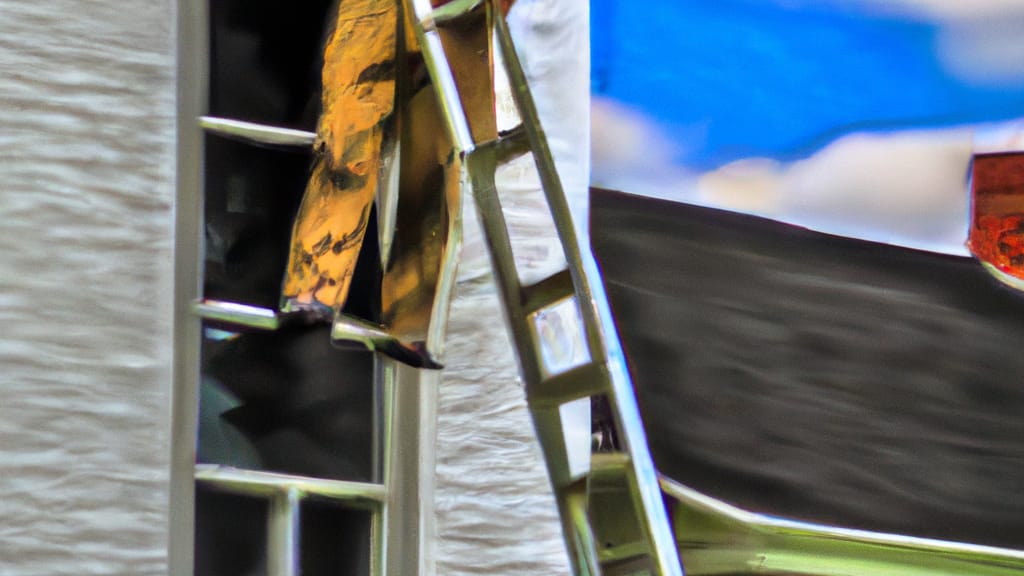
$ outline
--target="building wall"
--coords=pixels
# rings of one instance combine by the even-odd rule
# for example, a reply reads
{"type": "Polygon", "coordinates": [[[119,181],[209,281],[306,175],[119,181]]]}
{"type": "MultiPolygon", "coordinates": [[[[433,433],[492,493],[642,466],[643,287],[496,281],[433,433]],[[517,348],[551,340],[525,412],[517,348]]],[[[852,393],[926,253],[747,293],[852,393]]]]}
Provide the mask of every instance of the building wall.
{"type": "Polygon", "coordinates": [[[171,0],[116,0],[23,2],[0,0],[0,396],[0,573],[5,575],[102,574],[161,574],[167,571],[170,411],[175,89],[174,4],[171,0]]]}
{"type": "MultiPolygon", "coordinates": [[[[106,574],[167,574],[171,480],[171,418],[172,402],[176,81],[175,0],[50,0],[39,4],[0,0],[0,373],[0,571],[1,575],[106,574]]],[[[437,551],[436,568],[451,573],[563,573],[566,564],[549,489],[507,348],[484,356],[502,355],[502,381],[486,397],[467,406],[457,399],[476,390],[472,356],[464,374],[453,375],[466,386],[451,389],[441,405],[438,472],[439,524],[446,533],[427,547],[437,551]],[[488,462],[504,462],[521,476],[479,475],[488,462]],[[504,529],[485,536],[488,559],[472,554],[481,550],[480,526],[500,524],[504,529]],[[546,536],[540,550],[535,543],[538,530],[546,536]]],[[[541,116],[560,118],[563,126],[550,131],[567,139],[552,143],[561,164],[574,164],[574,208],[585,214],[586,152],[574,143],[586,138],[586,81],[576,82],[580,97],[572,115],[541,104],[541,116]]],[[[586,18],[586,3],[578,1],[566,13],[549,11],[554,2],[521,2],[516,33],[531,39],[553,19],[586,18]]],[[[544,77],[551,61],[526,59],[532,79],[544,77]]],[[[585,63],[586,27],[579,27],[580,57],[561,64],[585,63]]],[[[466,331],[502,330],[501,323],[468,323],[466,331]]],[[[475,316],[473,301],[458,308],[475,316]]]]}

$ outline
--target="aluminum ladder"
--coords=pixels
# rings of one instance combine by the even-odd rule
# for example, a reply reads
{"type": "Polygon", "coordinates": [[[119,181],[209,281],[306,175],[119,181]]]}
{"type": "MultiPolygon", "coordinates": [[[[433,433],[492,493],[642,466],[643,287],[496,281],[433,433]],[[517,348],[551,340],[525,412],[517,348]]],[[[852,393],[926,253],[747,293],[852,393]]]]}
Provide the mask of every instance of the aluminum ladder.
{"type": "Polygon", "coordinates": [[[492,0],[455,0],[436,6],[429,0],[403,0],[408,24],[412,25],[439,99],[450,136],[461,165],[462,180],[473,195],[516,351],[529,405],[558,505],[571,564],[575,575],[621,574],[681,576],[683,571],[623,353],[597,267],[589,249],[580,247],[569,208],[499,2],[492,0]],[[495,182],[497,165],[525,153],[531,154],[569,267],[533,285],[522,285],[495,182]],[[583,470],[571,463],[562,408],[577,401],[591,404],[596,448],[583,470]],[[500,134],[497,129],[493,77],[490,66],[499,60],[504,65],[521,124],[500,134]],[[546,324],[554,314],[567,330],[577,330],[585,345],[587,358],[561,365],[550,358],[552,342],[546,324]]]}

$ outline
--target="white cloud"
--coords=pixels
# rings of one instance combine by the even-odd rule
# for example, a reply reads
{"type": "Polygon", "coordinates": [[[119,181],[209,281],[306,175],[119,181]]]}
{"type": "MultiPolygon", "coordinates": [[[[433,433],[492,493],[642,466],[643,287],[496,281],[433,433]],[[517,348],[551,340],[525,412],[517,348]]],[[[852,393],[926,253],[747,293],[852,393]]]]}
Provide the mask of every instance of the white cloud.
{"type": "Polygon", "coordinates": [[[1019,0],[860,0],[866,4],[882,9],[894,9],[901,8],[943,20],[962,20],[983,17],[997,17],[1009,14],[1019,14],[1024,12],[1024,4],[1019,0]]]}
{"type": "Polygon", "coordinates": [[[953,76],[976,84],[991,85],[1019,84],[1024,83],[1024,27],[1024,3],[1020,0],[855,0],[870,10],[883,13],[920,17],[937,22],[941,26],[936,48],[937,56],[947,71],[953,76]]]}
{"type": "Polygon", "coordinates": [[[881,134],[852,134],[839,139],[809,158],[789,165],[784,174],[784,193],[779,201],[780,217],[820,229],[877,240],[961,252],[966,228],[968,200],[967,187],[967,171],[972,149],[972,133],[968,129],[881,134]]]}
{"type": "MultiPolygon", "coordinates": [[[[672,162],[678,156],[654,122],[635,112],[605,101],[597,101],[593,113],[595,183],[627,191],[762,215],[827,232],[964,255],[969,201],[965,174],[972,153],[1013,149],[1024,150],[1024,121],[960,128],[882,133],[853,133],[837,139],[808,158],[787,164],[764,158],[746,158],[705,174],[696,174],[672,162]]],[[[1024,0],[832,0],[846,4],[858,4],[873,12],[930,20],[940,25],[935,53],[950,75],[972,83],[996,86],[1023,84],[1024,76],[1024,0]]],[[[806,0],[785,0],[786,4],[798,9],[806,0]]]]}
{"type": "Polygon", "coordinates": [[[691,174],[675,163],[674,159],[679,157],[680,149],[663,131],[661,127],[641,113],[614,101],[594,96],[591,105],[591,181],[594,186],[626,191],[643,190],[645,195],[670,198],[681,200],[680,192],[692,178],[691,174]]]}
{"type": "Polygon", "coordinates": [[[1024,1],[1018,0],[774,0],[780,5],[794,9],[830,3],[837,6],[854,6],[871,13],[892,17],[931,21],[940,26],[935,48],[937,57],[948,73],[961,80],[977,84],[995,86],[1024,84],[1024,37],[1020,32],[1024,27],[1024,1]]]}
{"type": "Polygon", "coordinates": [[[593,114],[595,184],[631,192],[765,216],[826,232],[955,254],[964,254],[968,213],[967,169],[972,153],[1024,148],[1024,122],[933,130],[850,134],[839,138],[807,158],[786,164],[767,158],[747,158],[700,175],[678,165],[654,123],[635,112],[602,102],[593,114]]]}
{"type": "MultiPolygon", "coordinates": [[[[804,160],[785,164],[766,158],[746,158],[705,174],[697,174],[673,162],[679,155],[655,123],[639,114],[607,101],[596,101],[592,117],[594,136],[594,183],[623,190],[766,216],[828,232],[964,255],[968,204],[966,172],[972,152],[1024,149],[1024,122],[947,129],[880,133],[857,133],[841,137],[804,160]]],[[[849,5],[857,4],[872,12],[933,21],[940,27],[935,49],[937,57],[951,76],[976,84],[1020,87],[1024,82],[1024,0],[832,0],[849,5]]],[[[797,9],[810,0],[777,0],[797,9]]]]}
{"type": "Polygon", "coordinates": [[[936,48],[938,56],[947,71],[953,76],[975,84],[988,85],[1024,84],[1024,37],[1021,33],[1024,28],[1024,14],[1016,13],[1011,15],[984,17],[951,22],[943,25],[936,48]]]}
{"type": "Polygon", "coordinates": [[[745,160],[706,174],[699,181],[700,195],[708,205],[757,214],[830,233],[963,255],[968,206],[967,169],[973,147],[973,130],[963,129],[900,132],[884,134],[855,133],[838,139],[808,158],[787,164],[758,160],[745,160]],[[752,200],[755,190],[764,196],[752,200]],[[737,195],[735,190],[741,187],[746,192],[737,195]],[[737,165],[744,168],[737,178],[737,165]]]}
{"type": "Polygon", "coordinates": [[[748,158],[730,163],[717,170],[702,175],[697,182],[698,203],[741,212],[778,217],[781,210],[781,201],[784,196],[785,167],[777,161],[766,158],[748,158]]]}

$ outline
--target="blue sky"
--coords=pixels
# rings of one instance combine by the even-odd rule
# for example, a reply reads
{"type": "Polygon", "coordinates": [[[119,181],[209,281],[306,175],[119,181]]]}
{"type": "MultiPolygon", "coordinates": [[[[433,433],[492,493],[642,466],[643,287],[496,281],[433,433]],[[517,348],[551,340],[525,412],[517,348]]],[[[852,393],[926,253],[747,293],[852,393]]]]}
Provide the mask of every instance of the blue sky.
{"type": "Polygon", "coordinates": [[[861,130],[891,130],[995,121],[1024,115],[1024,81],[974,82],[953,76],[940,52],[944,22],[920,15],[881,13],[853,0],[828,2],[753,0],[648,0],[640,3],[621,0],[592,0],[592,87],[594,95],[611,98],[656,119],[678,148],[679,162],[706,170],[745,157],[764,156],[785,160],[803,157],[845,133],[861,130]]]}
{"type": "Polygon", "coordinates": [[[822,231],[955,254],[964,254],[968,213],[967,171],[973,152],[1024,149],[1024,3],[1019,0],[645,0],[592,0],[592,182],[599,186],[765,216],[822,231]]]}

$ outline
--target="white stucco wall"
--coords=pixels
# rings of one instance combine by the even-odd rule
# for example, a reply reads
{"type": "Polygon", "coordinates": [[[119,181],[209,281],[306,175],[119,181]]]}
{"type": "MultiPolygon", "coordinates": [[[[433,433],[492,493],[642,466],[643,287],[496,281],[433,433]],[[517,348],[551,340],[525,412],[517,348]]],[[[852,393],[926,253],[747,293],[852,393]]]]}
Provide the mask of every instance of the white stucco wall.
{"type": "Polygon", "coordinates": [[[0,0],[0,575],[162,574],[167,572],[171,339],[175,92],[174,2],[167,0],[45,0],[38,2],[0,0]]]}
{"type": "MultiPolygon", "coordinates": [[[[0,0],[0,575],[109,574],[167,574],[169,520],[175,153],[175,2],[171,0],[46,0],[36,3],[0,0]]],[[[449,382],[441,404],[437,490],[441,539],[431,544],[440,573],[565,573],[564,551],[546,479],[508,349],[493,340],[502,349],[469,351],[462,373],[449,382]],[[496,373],[480,379],[472,356],[485,355],[496,373]]],[[[574,209],[585,215],[586,149],[586,79],[575,82],[579,99],[571,114],[538,103],[566,140],[552,143],[561,166],[572,165],[567,186],[576,191],[574,209]]],[[[574,1],[567,12],[550,11],[557,1],[523,1],[516,27],[520,38],[535,35],[553,21],[586,19],[585,1],[574,1]]],[[[454,326],[469,334],[504,329],[499,321],[481,325],[476,302],[458,304],[454,326]]],[[[562,65],[585,62],[586,26],[575,27],[579,53],[563,52],[562,65]]],[[[535,80],[548,74],[550,59],[527,58],[526,66],[535,80]]],[[[497,321],[496,302],[485,306],[497,321]]]]}

